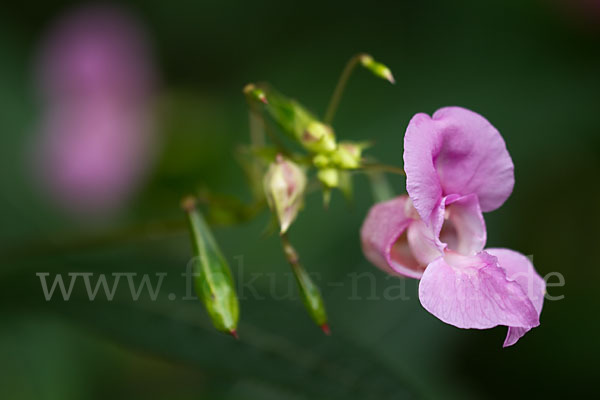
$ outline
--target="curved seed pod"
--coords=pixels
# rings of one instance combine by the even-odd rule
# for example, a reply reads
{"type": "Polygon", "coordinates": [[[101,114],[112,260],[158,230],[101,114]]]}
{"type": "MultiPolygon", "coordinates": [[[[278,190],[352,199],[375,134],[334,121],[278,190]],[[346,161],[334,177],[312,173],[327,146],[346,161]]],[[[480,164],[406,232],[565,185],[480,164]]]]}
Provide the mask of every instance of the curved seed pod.
{"type": "Polygon", "coordinates": [[[299,257],[296,251],[289,241],[286,235],[282,233],[281,237],[284,253],[291,266],[301,294],[302,300],[310,316],[317,325],[322,329],[325,334],[330,335],[330,329],[327,320],[327,316],[323,300],[319,288],[312,280],[309,275],[299,262],[299,257]]]}
{"type": "Polygon", "coordinates": [[[182,207],[187,214],[194,252],[194,284],[197,294],[203,302],[215,328],[223,332],[228,333],[237,338],[236,330],[239,316],[239,305],[230,269],[201,213],[196,208],[194,198],[188,197],[183,200],[182,207]]]}

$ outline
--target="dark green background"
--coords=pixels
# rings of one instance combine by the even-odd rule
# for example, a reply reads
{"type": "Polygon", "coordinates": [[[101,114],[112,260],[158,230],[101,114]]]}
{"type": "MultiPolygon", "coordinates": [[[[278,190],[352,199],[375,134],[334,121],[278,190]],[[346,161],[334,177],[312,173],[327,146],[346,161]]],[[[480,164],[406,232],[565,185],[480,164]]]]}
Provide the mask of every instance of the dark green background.
{"type": "MultiPolygon", "coordinates": [[[[336,192],[329,212],[322,209],[319,194],[313,194],[290,233],[308,270],[319,273],[334,335],[326,338],[312,324],[298,299],[269,300],[269,278],[256,281],[264,300],[243,299],[239,343],[213,332],[199,302],[168,301],[167,292],[185,293],[180,277],[191,251],[185,232],[149,236],[122,244],[58,252],[45,244],[61,241],[55,233],[90,229],[60,213],[34,189],[25,159],[39,116],[32,73],[35,50],[50,22],[74,4],[58,1],[4,5],[0,14],[0,242],[4,249],[0,264],[0,397],[7,399],[147,398],[175,399],[434,398],[568,397],[594,391],[598,370],[598,289],[600,134],[600,15],[570,10],[552,1],[497,0],[415,1],[340,3],[317,1],[136,1],[129,4],[152,35],[162,79],[158,113],[165,146],[150,182],[125,214],[110,223],[115,227],[180,216],[179,198],[202,183],[227,193],[248,197],[242,173],[232,156],[235,145],[248,140],[247,113],[241,89],[248,81],[267,81],[321,115],[346,59],[358,51],[368,51],[391,68],[398,82],[394,87],[359,70],[352,78],[334,125],[339,138],[376,140],[369,153],[388,164],[401,165],[403,133],[412,114],[450,105],[461,105],[485,115],[503,134],[516,167],[516,186],[505,206],[486,216],[489,246],[508,247],[532,256],[541,275],[556,271],[565,276],[565,287],[549,289],[552,295],[565,295],[563,300],[545,303],[540,325],[512,348],[502,349],[505,327],[486,331],[463,331],[444,324],[419,306],[415,281],[407,281],[408,301],[370,300],[370,284],[365,278],[357,288],[362,300],[351,300],[349,273],[373,272],[378,296],[393,283],[363,259],[357,232],[372,200],[366,179],[358,177],[354,205],[348,206],[336,192]],[[44,302],[36,272],[170,272],[158,302],[131,302],[125,293],[113,302],[80,300],[44,302]],[[327,287],[326,281],[345,281],[343,288],[327,287]]],[[[240,227],[216,229],[216,236],[231,263],[242,254],[245,272],[268,272],[285,291],[288,269],[275,237],[260,237],[269,217],[263,213],[257,221],[240,227]]],[[[398,194],[403,190],[403,180],[393,177],[398,194]]]]}

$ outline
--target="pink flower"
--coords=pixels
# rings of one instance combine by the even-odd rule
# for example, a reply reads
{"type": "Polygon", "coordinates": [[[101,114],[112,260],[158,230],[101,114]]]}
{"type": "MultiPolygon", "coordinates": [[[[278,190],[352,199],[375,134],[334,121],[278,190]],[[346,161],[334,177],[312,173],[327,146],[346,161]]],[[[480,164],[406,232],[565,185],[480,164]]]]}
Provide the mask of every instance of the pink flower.
{"type": "Polygon", "coordinates": [[[41,185],[51,198],[72,215],[87,217],[106,217],[122,208],[141,186],[154,157],[155,138],[151,113],[154,84],[154,70],[146,37],[136,20],[117,8],[106,6],[86,6],[71,13],[60,20],[46,38],[42,46],[38,65],[39,85],[43,109],[40,131],[35,143],[34,166],[41,185]]]}
{"type": "Polygon", "coordinates": [[[538,326],[546,286],[528,259],[519,253],[506,249],[485,249],[486,229],[482,211],[491,211],[499,207],[508,198],[514,185],[513,164],[500,134],[485,118],[471,111],[456,107],[439,109],[432,117],[419,113],[411,120],[406,133],[404,154],[408,196],[404,195],[376,205],[370,210],[361,230],[363,253],[372,263],[389,273],[420,279],[419,298],[424,308],[446,323],[462,328],[488,329],[501,324],[509,327],[504,346],[510,346],[533,327],[538,326]]]}

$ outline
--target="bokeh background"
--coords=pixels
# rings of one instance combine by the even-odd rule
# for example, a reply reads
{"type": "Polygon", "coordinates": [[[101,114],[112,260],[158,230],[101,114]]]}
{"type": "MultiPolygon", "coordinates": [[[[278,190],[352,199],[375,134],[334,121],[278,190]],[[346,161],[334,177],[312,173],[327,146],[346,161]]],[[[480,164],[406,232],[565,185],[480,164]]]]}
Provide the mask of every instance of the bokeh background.
{"type": "MultiPolygon", "coordinates": [[[[153,73],[142,106],[154,129],[142,129],[139,148],[149,147],[144,172],[132,178],[131,191],[111,210],[74,212],[79,193],[75,184],[70,200],[51,194],[51,178],[40,179],[37,149],[53,99],[40,89],[40,52],[61,18],[83,3],[56,1],[3,5],[0,16],[0,397],[6,399],[85,399],[116,398],[178,399],[483,398],[570,397],[595,392],[600,350],[598,335],[600,214],[600,5],[594,0],[395,1],[387,3],[247,1],[132,1],[120,6],[139,24],[153,73]],[[203,186],[248,200],[250,195],[234,153],[237,144],[248,142],[248,114],[241,88],[250,81],[267,81],[322,115],[344,62],[357,52],[367,51],[391,68],[397,80],[395,87],[360,70],[351,79],[334,124],[338,138],[375,140],[369,154],[388,164],[401,165],[403,133],[412,114],[458,104],[483,114],[502,132],[516,167],[516,186],[505,206],[486,216],[490,246],[511,248],[532,256],[539,273],[561,272],[566,285],[548,290],[564,299],[545,303],[540,325],[511,348],[501,349],[505,328],[467,332],[442,323],[419,306],[416,281],[406,281],[407,300],[382,300],[385,289],[397,284],[367,263],[360,251],[358,230],[373,199],[366,179],[358,176],[351,206],[337,192],[328,211],[317,193],[312,195],[290,233],[308,270],[318,272],[334,335],[326,338],[311,322],[297,297],[275,300],[274,294],[287,292],[290,274],[276,237],[262,235],[269,218],[266,213],[240,226],[214,229],[239,281],[250,280],[250,273],[264,273],[255,280],[256,293],[243,298],[239,342],[213,331],[200,303],[180,300],[186,292],[180,276],[191,254],[179,207],[180,196],[203,186]],[[36,272],[168,273],[157,301],[133,301],[124,287],[111,302],[99,298],[91,303],[76,287],[72,299],[45,301],[36,272]],[[352,287],[352,273],[370,272],[374,278],[361,279],[352,287]],[[326,282],[343,282],[341,287],[328,286],[326,282]],[[117,231],[116,239],[101,232],[117,231]]],[[[404,180],[395,176],[390,178],[398,194],[404,190],[404,180]]],[[[67,139],[58,158],[71,157],[67,139]]],[[[84,121],[72,129],[84,135],[88,127],[84,121]]]]}

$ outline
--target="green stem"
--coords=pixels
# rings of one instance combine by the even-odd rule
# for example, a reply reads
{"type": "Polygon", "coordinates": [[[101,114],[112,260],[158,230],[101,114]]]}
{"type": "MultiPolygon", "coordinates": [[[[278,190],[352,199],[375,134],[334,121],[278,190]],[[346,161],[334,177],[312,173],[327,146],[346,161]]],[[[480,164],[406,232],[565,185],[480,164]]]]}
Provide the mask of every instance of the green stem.
{"type": "MultiPolygon", "coordinates": [[[[6,261],[19,258],[25,255],[39,257],[76,252],[86,251],[149,240],[156,240],[182,234],[187,231],[187,225],[185,219],[173,219],[169,220],[159,220],[129,225],[106,231],[83,233],[59,234],[46,235],[52,239],[33,238],[14,245],[0,248],[0,259],[6,261]]],[[[206,190],[201,190],[197,198],[198,202],[207,206],[212,210],[217,207],[229,213],[230,217],[225,220],[212,220],[208,223],[221,225],[232,224],[241,224],[253,218],[264,209],[266,205],[264,201],[258,201],[248,205],[228,197],[211,193],[206,190]]]]}
{"type": "Polygon", "coordinates": [[[291,157],[292,153],[287,149],[285,145],[280,139],[269,124],[264,118],[265,117],[261,115],[263,119],[265,126],[265,131],[270,140],[271,140],[279,152],[287,157],[291,157]]]}
{"type": "Polygon", "coordinates": [[[53,239],[33,239],[14,246],[1,249],[2,259],[18,258],[25,255],[39,257],[70,252],[91,250],[104,247],[130,243],[142,240],[154,240],[174,235],[186,233],[186,223],[184,219],[155,221],[122,227],[111,231],[80,234],[48,235],[53,239]]]}
{"type": "Polygon", "coordinates": [[[328,106],[324,117],[323,122],[329,125],[333,122],[333,119],[346,86],[349,79],[352,73],[359,62],[362,55],[364,54],[360,53],[355,55],[348,61],[341,74],[336,87],[333,93],[328,106]]]}
{"type": "Polygon", "coordinates": [[[384,172],[396,174],[405,176],[406,174],[402,168],[390,165],[375,163],[363,163],[362,166],[352,171],[379,172],[384,172]]]}
{"type": "Polygon", "coordinates": [[[371,184],[371,189],[373,197],[376,202],[380,202],[388,200],[396,196],[389,182],[386,177],[382,172],[373,171],[368,173],[368,177],[371,184]]]}
{"type": "Polygon", "coordinates": [[[212,225],[235,225],[244,223],[252,219],[260,213],[266,206],[266,201],[263,196],[257,197],[252,203],[245,203],[235,197],[213,193],[206,189],[200,189],[197,194],[196,198],[198,202],[208,207],[208,222],[212,225]]]}
{"type": "Polygon", "coordinates": [[[249,121],[250,135],[251,145],[254,147],[263,147],[265,144],[265,122],[260,111],[255,104],[249,102],[249,121]]]}
{"type": "Polygon", "coordinates": [[[299,261],[299,257],[295,249],[292,245],[286,233],[280,235],[285,256],[287,260],[294,269],[300,267],[299,261]]]}

